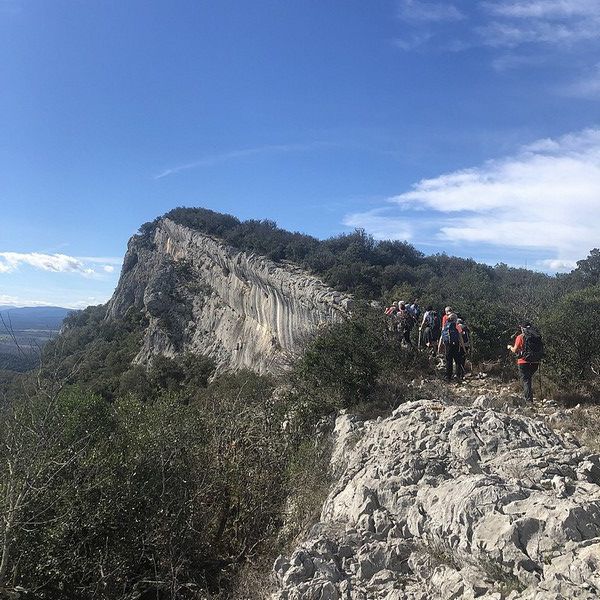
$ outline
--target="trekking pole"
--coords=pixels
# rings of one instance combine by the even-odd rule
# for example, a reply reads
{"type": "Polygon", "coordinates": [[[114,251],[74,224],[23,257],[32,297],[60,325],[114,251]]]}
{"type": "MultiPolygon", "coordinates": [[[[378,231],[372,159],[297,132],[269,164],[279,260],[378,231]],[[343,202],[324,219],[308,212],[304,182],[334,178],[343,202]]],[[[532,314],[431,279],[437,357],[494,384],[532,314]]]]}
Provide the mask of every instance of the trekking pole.
{"type": "Polygon", "coordinates": [[[542,375],[541,363],[540,361],[539,372],[539,377],[540,397],[540,402],[542,402],[544,398],[543,397],[542,375]]]}

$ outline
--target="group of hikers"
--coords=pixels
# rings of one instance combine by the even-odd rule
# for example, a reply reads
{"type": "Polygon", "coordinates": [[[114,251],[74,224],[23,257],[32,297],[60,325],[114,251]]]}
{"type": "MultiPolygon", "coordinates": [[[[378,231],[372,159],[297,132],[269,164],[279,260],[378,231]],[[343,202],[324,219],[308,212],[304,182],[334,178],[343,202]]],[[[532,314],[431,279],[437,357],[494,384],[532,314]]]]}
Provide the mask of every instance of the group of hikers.
{"type": "MultiPolygon", "coordinates": [[[[441,316],[432,306],[428,306],[423,314],[416,299],[411,304],[400,300],[386,309],[385,314],[391,319],[391,327],[400,333],[402,345],[413,348],[412,330],[418,325],[416,340],[418,349],[423,348],[435,355],[443,352],[445,359],[445,380],[451,382],[454,373],[458,382],[461,383],[466,373],[466,358],[471,349],[471,332],[464,319],[460,318],[451,306],[446,306],[441,316]]],[[[512,344],[507,345],[507,349],[517,355],[517,364],[523,387],[525,401],[533,402],[532,380],[543,356],[543,344],[539,332],[528,322],[522,322],[512,344]]]]}

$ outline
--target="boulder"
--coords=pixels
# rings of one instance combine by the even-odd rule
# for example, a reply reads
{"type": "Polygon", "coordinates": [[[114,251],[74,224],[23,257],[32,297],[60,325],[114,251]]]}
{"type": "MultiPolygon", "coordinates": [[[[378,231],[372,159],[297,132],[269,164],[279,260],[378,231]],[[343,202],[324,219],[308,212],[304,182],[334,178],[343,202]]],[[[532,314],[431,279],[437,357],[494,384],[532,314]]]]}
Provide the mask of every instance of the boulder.
{"type": "MultiPolygon", "coordinates": [[[[387,418],[361,424],[344,414],[336,422],[335,468],[341,473],[322,509],[318,540],[308,540],[297,550],[316,567],[304,569],[301,579],[276,570],[280,589],[272,598],[308,598],[319,593],[346,599],[440,599],[461,598],[557,600],[561,598],[596,598],[600,592],[600,457],[555,432],[539,420],[488,408],[495,404],[481,397],[476,406],[464,407],[426,400],[404,404],[387,418]],[[352,433],[360,432],[360,438],[349,444],[352,433]]],[[[294,568],[292,560],[285,563],[289,572],[294,568]]]]}

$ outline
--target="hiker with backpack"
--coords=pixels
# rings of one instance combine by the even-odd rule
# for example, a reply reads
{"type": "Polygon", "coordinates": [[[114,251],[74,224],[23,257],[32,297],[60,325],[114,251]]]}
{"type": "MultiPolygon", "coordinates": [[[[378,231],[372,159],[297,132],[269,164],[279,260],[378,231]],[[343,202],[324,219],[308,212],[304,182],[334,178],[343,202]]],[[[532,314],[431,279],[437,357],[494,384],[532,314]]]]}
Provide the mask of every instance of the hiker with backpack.
{"type": "Polygon", "coordinates": [[[446,322],[442,330],[438,345],[438,353],[440,352],[443,344],[446,363],[446,381],[450,382],[452,378],[454,363],[456,366],[456,376],[458,381],[462,382],[463,373],[460,355],[461,351],[466,354],[463,338],[461,332],[457,326],[457,316],[454,312],[447,315],[446,322]]]}
{"type": "Polygon", "coordinates": [[[430,304],[427,308],[423,316],[423,319],[419,328],[419,334],[421,342],[429,349],[434,349],[440,334],[440,322],[438,314],[430,304]]]}
{"type": "Polygon", "coordinates": [[[412,347],[413,345],[410,336],[415,321],[413,316],[404,302],[400,301],[398,304],[398,311],[395,316],[398,323],[398,329],[402,336],[402,343],[407,346],[412,347]]]}
{"type": "Polygon", "coordinates": [[[536,372],[544,355],[544,351],[543,342],[540,334],[530,323],[526,322],[519,326],[519,333],[517,334],[513,345],[507,345],[507,349],[517,355],[517,364],[522,382],[526,402],[533,403],[533,391],[532,384],[533,376],[536,372]]]}
{"type": "Polygon", "coordinates": [[[449,315],[454,312],[451,306],[446,306],[444,310],[444,313],[442,317],[441,325],[442,331],[445,326],[449,315]]]}
{"type": "Polygon", "coordinates": [[[385,309],[385,315],[387,316],[391,316],[395,315],[398,310],[398,306],[396,302],[389,307],[385,309]]]}
{"type": "Polygon", "coordinates": [[[385,316],[389,319],[387,327],[389,331],[396,331],[396,320],[395,316],[398,311],[398,305],[395,301],[392,305],[385,309],[385,316]]]}
{"type": "Polygon", "coordinates": [[[462,337],[464,347],[464,351],[461,349],[459,353],[460,359],[460,364],[463,378],[466,372],[466,355],[470,352],[471,346],[471,337],[470,330],[468,326],[463,319],[459,318],[457,320],[457,328],[459,332],[462,337]]]}
{"type": "Polygon", "coordinates": [[[418,303],[417,299],[415,299],[412,304],[408,307],[408,309],[411,313],[416,323],[417,321],[418,323],[421,313],[421,309],[418,303]]]}

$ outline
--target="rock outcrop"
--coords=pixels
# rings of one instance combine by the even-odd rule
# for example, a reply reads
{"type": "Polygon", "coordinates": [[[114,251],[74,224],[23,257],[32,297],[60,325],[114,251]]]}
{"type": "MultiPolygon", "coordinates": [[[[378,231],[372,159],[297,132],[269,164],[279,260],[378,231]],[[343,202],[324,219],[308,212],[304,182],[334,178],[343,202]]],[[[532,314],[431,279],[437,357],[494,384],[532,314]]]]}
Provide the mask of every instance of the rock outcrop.
{"type": "Polygon", "coordinates": [[[478,406],[464,407],[427,400],[404,404],[388,418],[361,423],[348,416],[338,417],[332,467],[340,476],[325,502],[319,523],[314,526],[308,539],[288,557],[279,557],[274,566],[279,591],[272,595],[272,600],[416,600],[472,598],[523,600],[591,599],[600,597],[600,457],[553,431],[540,420],[478,406]]]}
{"type": "Polygon", "coordinates": [[[161,219],[151,235],[135,236],[130,240],[119,283],[108,305],[107,318],[123,318],[132,307],[145,312],[149,323],[144,333],[142,348],[135,361],[143,364],[156,354],[170,356],[187,351],[211,356],[221,369],[249,368],[262,373],[276,369],[294,355],[308,336],[323,324],[341,321],[348,313],[352,299],[327,287],[321,281],[294,265],[276,263],[264,257],[239,251],[220,240],[180,225],[168,219],[161,219]]]}

